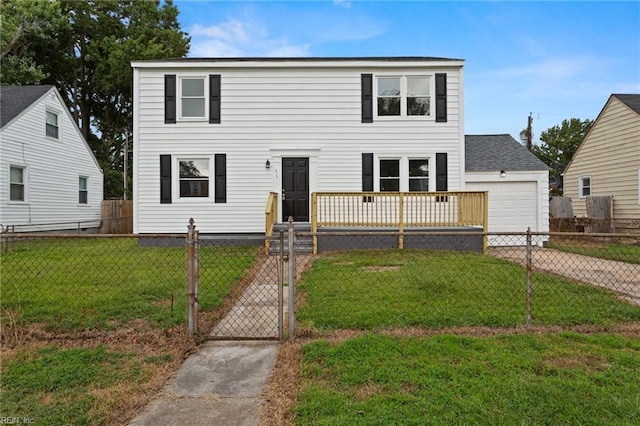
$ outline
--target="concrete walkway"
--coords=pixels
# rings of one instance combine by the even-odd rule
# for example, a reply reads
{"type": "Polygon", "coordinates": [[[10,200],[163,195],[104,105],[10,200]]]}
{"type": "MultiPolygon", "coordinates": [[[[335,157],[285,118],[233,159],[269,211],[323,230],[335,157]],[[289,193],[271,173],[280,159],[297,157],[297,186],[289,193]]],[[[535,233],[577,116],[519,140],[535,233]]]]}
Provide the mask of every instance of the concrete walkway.
{"type": "MultiPolygon", "coordinates": [[[[532,254],[532,263],[534,270],[550,272],[596,286],[606,288],[617,292],[626,300],[640,305],[640,265],[598,258],[546,248],[534,247],[532,254]]],[[[491,255],[526,265],[526,247],[493,247],[488,251],[491,255]]]]}
{"type": "MultiPolygon", "coordinates": [[[[129,425],[134,426],[179,425],[196,425],[253,426],[258,425],[259,415],[260,395],[270,377],[275,361],[278,345],[278,341],[210,341],[201,345],[198,351],[187,359],[156,400],[152,401],[129,425]]],[[[211,333],[211,337],[226,337],[261,338],[278,336],[278,259],[275,255],[264,258],[252,281],[226,316],[219,322],[211,333]]],[[[297,256],[297,276],[309,266],[312,256],[297,256]]],[[[284,291],[284,314],[288,311],[287,287],[284,291]]]]}

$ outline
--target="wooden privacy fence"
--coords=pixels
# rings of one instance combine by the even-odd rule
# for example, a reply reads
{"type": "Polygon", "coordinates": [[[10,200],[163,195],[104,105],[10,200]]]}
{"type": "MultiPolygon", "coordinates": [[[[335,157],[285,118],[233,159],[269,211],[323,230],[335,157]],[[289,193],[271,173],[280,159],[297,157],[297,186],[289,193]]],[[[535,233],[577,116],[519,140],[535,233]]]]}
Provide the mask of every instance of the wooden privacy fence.
{"type": "Polygon", "coordinates": [[[133,234],[133,207],[132,200],[104,200],[102,203],[102,213],[101,211],[102,221],[100,231],[101,234],[133,234]]]}

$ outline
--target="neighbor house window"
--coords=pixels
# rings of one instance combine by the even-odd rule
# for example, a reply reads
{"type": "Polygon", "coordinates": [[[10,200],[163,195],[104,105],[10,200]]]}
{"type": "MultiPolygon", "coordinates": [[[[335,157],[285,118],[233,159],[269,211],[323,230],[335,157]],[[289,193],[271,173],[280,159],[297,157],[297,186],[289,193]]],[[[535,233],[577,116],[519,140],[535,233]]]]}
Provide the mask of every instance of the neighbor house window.
{"type": "Polygon", "coordinates": [[[59,114],[50,110],[46,110],[46,136],[57,139],[59,138],[59,114]]]}
{"type": "Polygon", "coordinates": [[[430,116],[430,106],[431,80],[429,76],[389,76],[389,77],[377,77],[377,115],[381,117],[388,116],[430,116]]]}
{"type": "Polygon", "coordinates": [[[80,178],[79,176],[79,204],[88,204],[88,187],[87,183],[89,178],[81,176],[80,178]]]}
{"type": "Polygon", "coordinates": [[[586,197],[591,195],[591,189],[592,185],[591,178],[590,176],[581,176],[579,179],[579,197],[586,197]]]}
{"type": "Polygon", "coordinates": [[[409,191],[420,191],[425,192],[429,191],[429,163],[428,159],[409,159],[409,191]]]}
{"type": "Polygon", "coordinates": [[[205,87],[205,77],[200,77],[198,78],[183,78],[180,80],[181,118],[203,118],[206,116],[205,87]]]}
{"type": "Polygon", "coordinates": [[[179,175],[180,197],[209,197],[209,159],[183,159],[179,161],[179,175]]]}
{"type": "Polygon", "coordinates": [[[25,201],[25,168],[17,166],[10,166],[10,201],[25,201]]]}
{"type": "Polygon", "coordinates": [[[380,192],[396,192],[400,190],[400,159],[380,159],[380,192]]]}

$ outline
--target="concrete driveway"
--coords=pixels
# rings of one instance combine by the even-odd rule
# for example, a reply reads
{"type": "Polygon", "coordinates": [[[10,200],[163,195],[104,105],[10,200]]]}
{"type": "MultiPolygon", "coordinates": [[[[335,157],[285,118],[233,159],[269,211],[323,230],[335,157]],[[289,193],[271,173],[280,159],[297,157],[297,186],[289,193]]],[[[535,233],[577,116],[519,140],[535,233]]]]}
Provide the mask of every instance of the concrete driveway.
{"type": "MultiPolygon", "coordinates": [[[[627,301],[640,305],[640,265],[591,257],[547,248],[534,247],[532,254],[532,264],[535,271],[549,272],[586,283],[616,291],[627,301]]],[[[526,265],[526,247],[492,247],[488,250],[490,255],[526,265]]]]}

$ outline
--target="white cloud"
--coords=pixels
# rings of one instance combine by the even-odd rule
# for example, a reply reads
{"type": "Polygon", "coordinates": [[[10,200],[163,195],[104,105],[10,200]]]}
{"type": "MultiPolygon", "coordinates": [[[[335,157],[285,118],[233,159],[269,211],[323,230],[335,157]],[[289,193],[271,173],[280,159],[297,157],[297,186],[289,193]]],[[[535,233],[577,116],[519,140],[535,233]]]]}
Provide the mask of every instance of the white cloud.
{"type": "Polygon", "coordinates": [[[335,0],[333,1],[334,5],[346,8],[349,8],[351,5],[351,1],[345,0],[335,0]]]}
{"type": "Polygon", "coordinates": [[[348,8],[349,1],[336,0],[335,4],[341,9],[320,7],[312,11],[293,8],[286,3],[265,7],[263,3],[229,11],[226,20],[205,24],[207,18],[203,16],[188,31],[191,37],[191,47],[190,56],[199,57],[218,57],[277,56],[298,57],[311,55],[313,49],[326,44],[340,42],[357,42],[367,40],[383,34],[386,30],[385,25],[378,20],[361,14],[357,11],[348,8]]]}
{"type": "Polygon", "coordinates": [[[191,56],[200,57],[235,57],[258,56],[288,56],[297,57],[308,55],[309,43],[290,43],[286,38],[272,36],[264,27],[249,20],[243,22],[236,19],[231,19],[224,22],[207,27],[197,24],[193,25],[190,32],[192,39],[191,56]]]}

